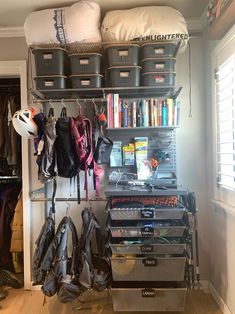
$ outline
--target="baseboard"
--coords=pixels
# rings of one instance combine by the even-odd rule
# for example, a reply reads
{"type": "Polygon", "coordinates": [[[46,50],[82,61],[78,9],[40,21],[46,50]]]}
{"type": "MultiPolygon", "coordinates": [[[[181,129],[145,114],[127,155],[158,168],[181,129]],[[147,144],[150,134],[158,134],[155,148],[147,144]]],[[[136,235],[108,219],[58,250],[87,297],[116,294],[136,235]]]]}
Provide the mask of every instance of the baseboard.
{"type": "Polygon", "coordinates": [[[207,293],[211,292],[209,290],[209,281],[207,280],[200,280],[200,290],[202,290],[206,293],[207,293]]]}
{"type": "Polygon", "coordinates": [[[209,282],[209,291],[216,302],[223,313],[224,314],[232,314],[232,312],[231,312],[226,304],[217,291],[211,282],[209,282]]]}

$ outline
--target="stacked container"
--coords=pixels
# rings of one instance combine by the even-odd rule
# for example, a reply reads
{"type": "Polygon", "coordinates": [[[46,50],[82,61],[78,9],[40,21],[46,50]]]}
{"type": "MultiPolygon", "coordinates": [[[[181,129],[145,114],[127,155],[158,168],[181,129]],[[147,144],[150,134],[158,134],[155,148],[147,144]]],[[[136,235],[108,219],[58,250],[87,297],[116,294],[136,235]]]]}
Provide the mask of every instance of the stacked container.
{"type": "MultiPolygon", "coordinates": [[[[187,241],[187,226],[185,218],[187,210],[182,204],[177,201],[177,196],[174,197],[175,203],[171,206],[167,205],[167,197],[166,200],[166,205],[157,205],[159,196],[147,196],[148,201],[153,205],[144,205],[144,196],[141,204],[141,197],[137,196],[137,201],[133,201],[133,205],[128,201],[120,201],[123,197],[120,190],[120,196],[113,196],[111,191],[106,194],[110,197],[109,219],[107,225],[109,232],[108,244],[111,250],[111,265],[113,282],[112,287],[113,304],[115,311],[161,311],[169,310],[174,311],[183,311],[187,289],[184,284],[186,259],[187,241]]],[[[134,200],[134,195],[130,190],[130,197],[134,200]]]]}
{"type": "Polygon", "coordinates": [[[106,51],[108,63],[107,67],[108,77],[108,85],[112,87],[138,87],[140,84],[140,72],[141,68],[139,65],[139,46],[135,44],[124,44],[120,45],[110,45],[106,47],[106,51]]]}
{"type": "Polygon", "coordinates": [[[149,43],[141,45],[141,65],[143,70],[142,72],[141,81],[143,86],[170,86],[175,84],[175,64],[176,60],[175,57],[177,53],[178,47],[175,43],[171,42],[161,42],[159,43],[149,43]]]}
{"type": "Polygon", "coordinates": [[[70,75],[71,83],[73,88],[98,88],[102,86],[102,80],[103,76],[101,74],[101,67],[102,55],[98,53],[75,53],[69,55],[71,71],[71,77],[70,75]]]}
{"type": "Polygon", "coordinates": [[[68,63],[67,53],[65,49],[59,48],[34,48],[33,51],[35,62],[36,76],[34,79],[36,83],[36,88],[41,90],[46,89],[60,89],[67,88],[68,63]]]}

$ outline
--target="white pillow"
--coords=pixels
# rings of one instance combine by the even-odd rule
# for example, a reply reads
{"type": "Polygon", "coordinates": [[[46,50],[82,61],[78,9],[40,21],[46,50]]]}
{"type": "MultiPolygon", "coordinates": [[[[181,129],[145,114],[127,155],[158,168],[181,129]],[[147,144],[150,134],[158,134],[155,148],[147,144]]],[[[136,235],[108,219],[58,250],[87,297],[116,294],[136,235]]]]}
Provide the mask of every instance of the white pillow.
{"type": "Polygon", "coordinates": [[[149,6],[147,7],[140,7],[127,10],[116,10],[107,12],[102,23],[101,30],[102,38],[104,42],[124,41],[141,40],[139,41],[160,40],[175,41],[180,40],[181,42],[179,52],[182,52],[186,49],[188,40],[188,32],[185,20],[181,13],[173,8],[166,6],[149,6]]]}
{"type": "Polygon", "coordinates": [[[67,7],[47,9],[30,13],[27,17],[24,24],[24,30],[26,39],[28,46],[39,44],[67,44],[75,42],[101,42],[100,27],[100,8],[98,4],[91,0],[81,0],[67,7]]]}

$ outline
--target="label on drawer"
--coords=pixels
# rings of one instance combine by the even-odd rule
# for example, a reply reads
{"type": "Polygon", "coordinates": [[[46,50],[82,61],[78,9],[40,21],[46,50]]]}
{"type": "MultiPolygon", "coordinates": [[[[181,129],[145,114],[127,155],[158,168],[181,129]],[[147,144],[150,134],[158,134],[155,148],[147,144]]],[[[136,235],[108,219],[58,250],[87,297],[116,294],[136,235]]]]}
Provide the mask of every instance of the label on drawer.
{"type": "Polygon", "coordinates": [[[81,80],[81,86],[90,86],[91,82],[92,81],[88,79],[86,80],[81,80]]]}
{"type": "Polygon", "coordinates": [[[166,64],[162,63],[155,63],[155,69],[164,69],[164,65],[166,64]]]}
{"type": "Polygon", "coordinates": [[[141,210],[141,218],[153,218],[153,210],[151,209],[145,209],[141,210]]]}
{"type": "Polygon", "coordinates": [[[155,290],[150,288],[144,288],[146,289],[142,289],[142,297],[155,297],[155,290]]]}
{"type": "Polygon", "coordinates": [[[126,72],[121,71],[120,73],[120,77],[123,78],[128,78],[130,73],[129,71],[124,71],[126,72]]]}
{"type": "Polygon", "coordinates": [[[119,57],[127,57],[129,53],[128,50],[118,50],[118,53],[119,57]]]}
{"type": "Polygon", "coordinates": [[[165,79],[165,76],[154,76],[155,82],[156,83],[164,83],[165,79]]]}
{"type": "Polygon", "coordinates": [[[155,48],[154,51],[154,53],[158,55],[159,54],[164,54],[164,48],[162,48],[158,47],[160,48],[155,48]]]}
{"type": "Polygon", "coordinates": [[[141,230],[141,235],[144,236],[154,236],[154,228],[152,227],[142,227],[141,230]]]}
{"type": "Polygon", "coordinates": [[[143,260],[143,262],[144,266],[148,267],[152,267],[157,266],[157,259],[152,257],[151,258],[147,258],[143,260]]]}
{"type": "Polygon", "coordinates": [[[53,54],[51,53],[44,53],[43,55],[43,59],[46,60],[51,60],[53,56],[53,54]]]}
{"type": "Polygon", "coordinates": [[[153,252],[153,245],[142,245],[141,248],[141,252],[153,252]]]}
{"type": "Polygon", "coordinates": [[[83,58],[78,61],[80,61],[80,65],[88,65],[89,64],[89,60],[90,59],[86,58],[87,59],[83,58]]]}
{"type": "Polygon", "coordinates": [[[52,80],[48,80],[44,81],[44,83],[45,87],[53,87],[54,85],[54,81],[52,80]]]}

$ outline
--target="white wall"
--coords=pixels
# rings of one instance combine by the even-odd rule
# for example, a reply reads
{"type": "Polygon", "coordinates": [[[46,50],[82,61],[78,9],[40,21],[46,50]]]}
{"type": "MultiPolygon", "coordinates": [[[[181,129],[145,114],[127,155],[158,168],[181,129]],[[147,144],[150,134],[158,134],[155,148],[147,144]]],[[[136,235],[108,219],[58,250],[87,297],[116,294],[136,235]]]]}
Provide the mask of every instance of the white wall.
{"type": "Polygon", "coordinates": [[[177,137],[178,179],[179,183],[188,188],[196,193],[196,202],[198,210],[199,238],[200,270],[202,279],[208,279],[208,217],[208,212],[207,197],[208,191],[205,160],[206,156],[206,138],[205,134],[206,114],[205,87],[204,64],[204,42],[202,38],[195,38],[190,40],[191,52],[191,81],[192,117],[189,116],[190,108],[190,99],[189,95],[190,91],[189,78],[189,49],[181,55],[178,55],[176,73],[177,83],[183,88],[178,98],[181,102],[180,119],[180,127],[177,131],[177,137]]]}

